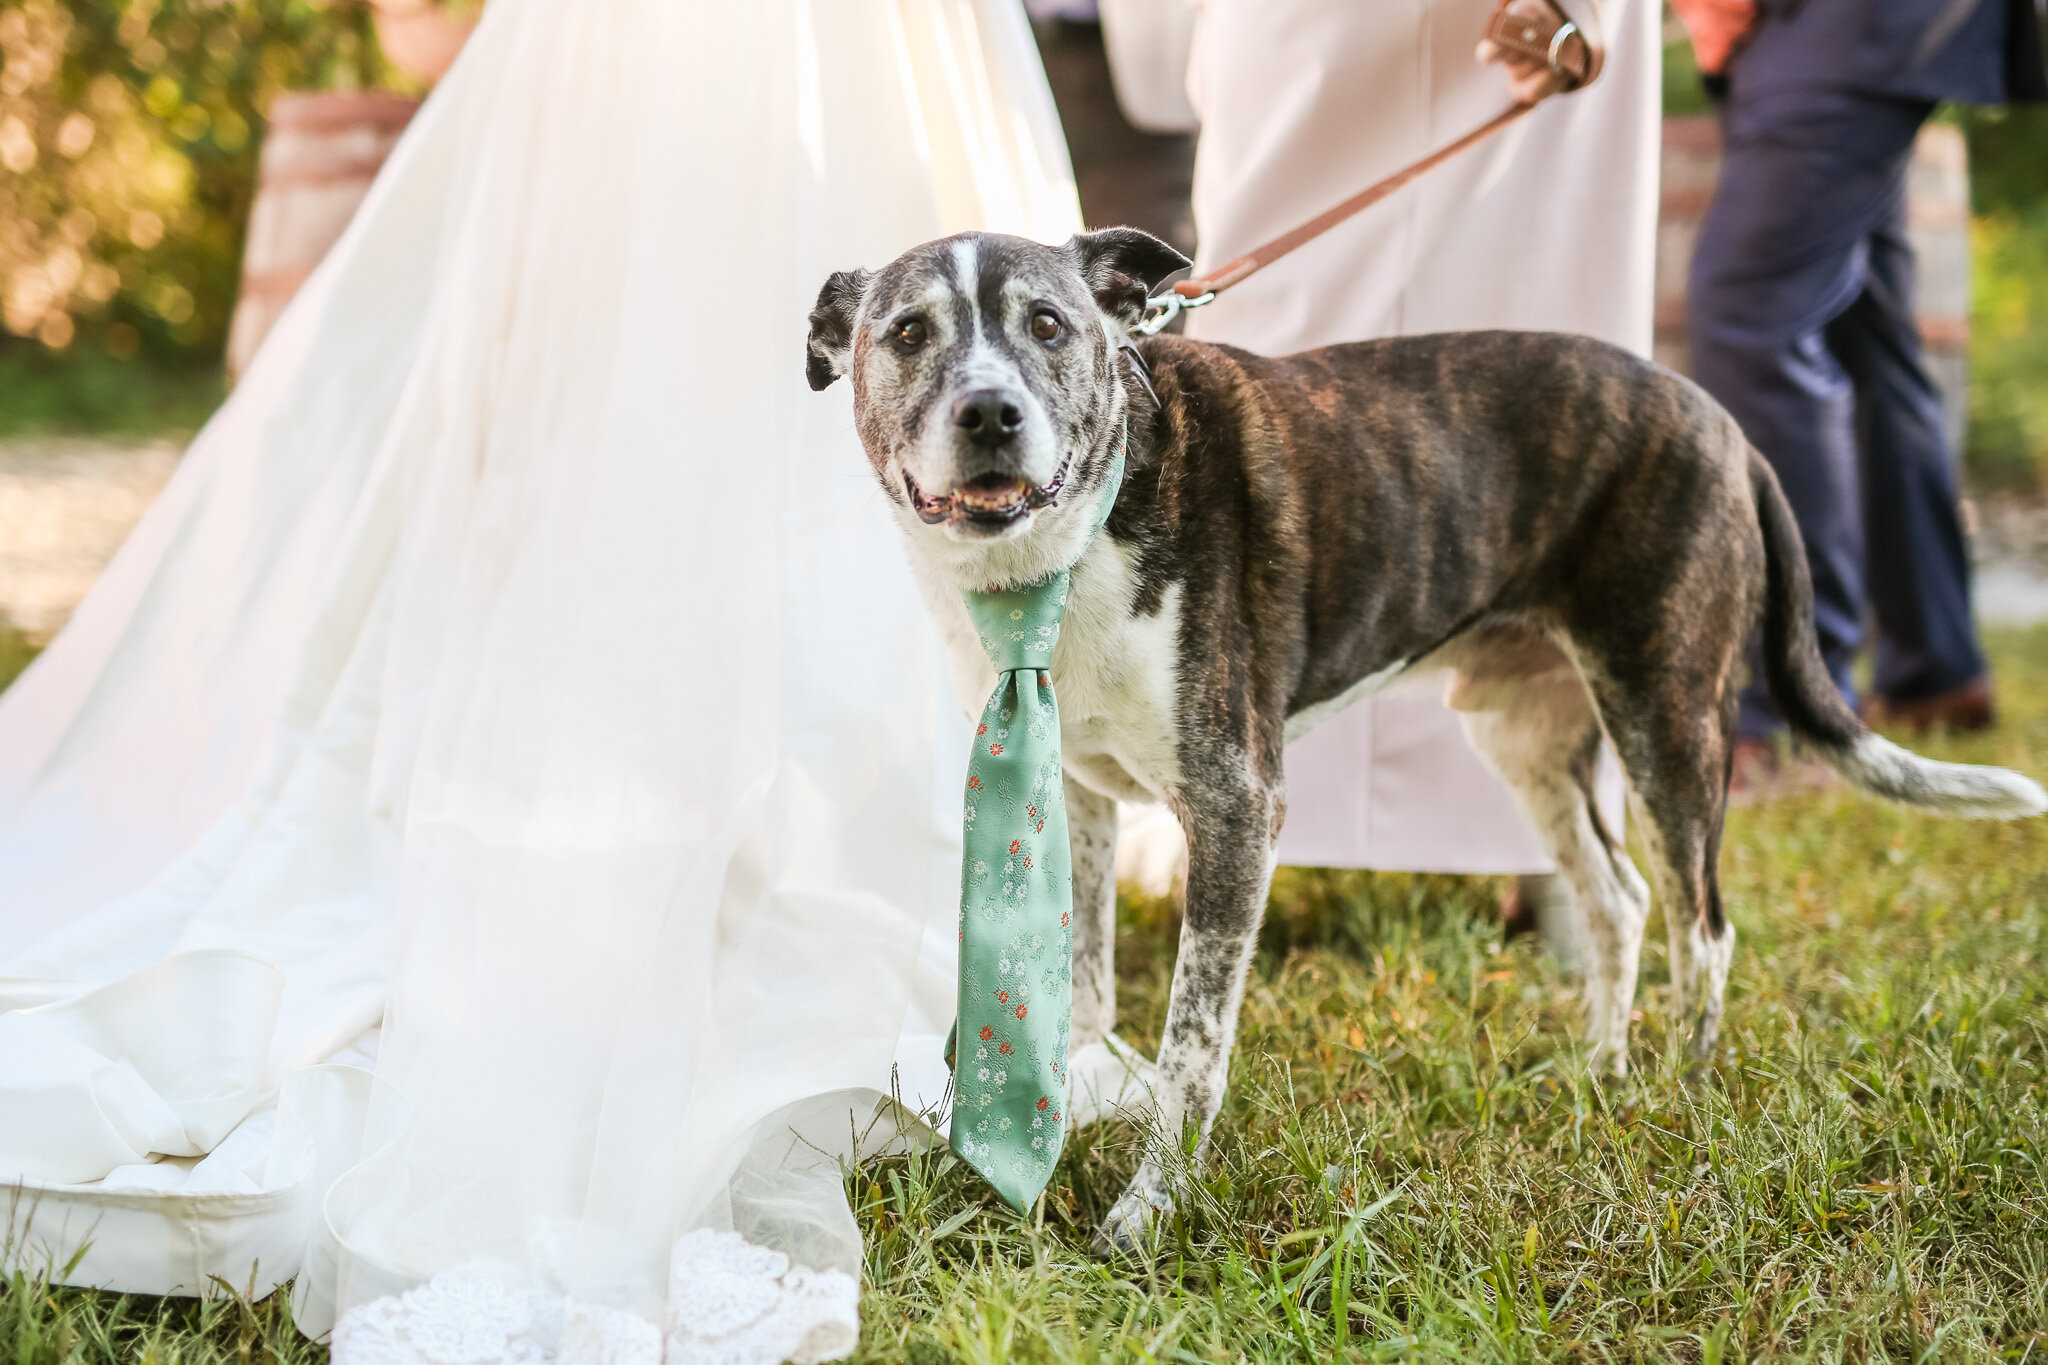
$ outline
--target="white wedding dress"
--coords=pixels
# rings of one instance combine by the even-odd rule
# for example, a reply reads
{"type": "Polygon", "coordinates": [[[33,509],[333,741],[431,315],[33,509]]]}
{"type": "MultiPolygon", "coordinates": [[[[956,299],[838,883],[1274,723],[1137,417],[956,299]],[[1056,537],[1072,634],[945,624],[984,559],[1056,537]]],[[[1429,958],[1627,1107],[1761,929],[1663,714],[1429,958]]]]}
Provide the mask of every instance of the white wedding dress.
{"type": "Polygon", "coordinates": [[[964,724],[838,389],[813,396],[801,380],[806,314],[825,275],[970,226],[1061,239],[1079,220],[1053,107],[1017,0],[492,0],[462,59],[421,111],[355,220],[73,621],[0,703],[0,1185],[18,1185],[2,1244],[13,1263],[71,1265],[72,1281],[148,1293],[209,1293],[211,1275],[259,1294],[294,1276],[297,1320],[349,1362],[816,1361],[852,1350],[860,1252],[839,1161],[921,1129],[905,1115],[941,1099],[953,972],[964,724]]]}

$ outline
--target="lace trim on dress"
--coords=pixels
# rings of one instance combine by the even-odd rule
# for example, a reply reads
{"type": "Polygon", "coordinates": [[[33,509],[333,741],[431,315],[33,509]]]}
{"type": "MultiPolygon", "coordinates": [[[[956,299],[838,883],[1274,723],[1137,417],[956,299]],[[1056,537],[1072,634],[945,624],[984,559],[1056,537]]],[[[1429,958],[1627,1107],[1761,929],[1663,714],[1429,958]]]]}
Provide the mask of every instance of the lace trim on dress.
{"type": "Polygon", "coordinates": [[[403,1295],[378,1299],[348,1312],[337,1322],[332,1341],[333,1365],[780,1365],[814,1365],[850,1354],[858,1341],[858,1284],[850,1274],[792,1266],[787,1257],[749,1242],[736,1233],[699,1230],[680,1238],[671,1255],[665,1330],[629,1311],[585,1303],[536,1285],[526,1273],[503,1263],[475,1262],[443,1273],[403,1295]]]}
{"type": "Polygon", "coordinates": [[[839,1271],[815,1271],[791,1264],[786,1256],[749,1242],[737,1233],[700,1230],[681,1237],[672,1252],[667,1301],[667,1365],[775,1365],[786,1360],[799,1365],[814,1365],[851,1354],[858,1341],[858,1285],[853,1276],[839,1271]]]}
{"type": "Polygon", "coordinates": [[[343,1315],[333,1332],[332,1360],[347,1365],[661,1365],[661,1336],[655,1325],[630,1312],[581,1302],[532,1285],[521,1272],[506,1266],[478,1262],[446,1272],[401,1296],[378,1299],[343,1315]]]}

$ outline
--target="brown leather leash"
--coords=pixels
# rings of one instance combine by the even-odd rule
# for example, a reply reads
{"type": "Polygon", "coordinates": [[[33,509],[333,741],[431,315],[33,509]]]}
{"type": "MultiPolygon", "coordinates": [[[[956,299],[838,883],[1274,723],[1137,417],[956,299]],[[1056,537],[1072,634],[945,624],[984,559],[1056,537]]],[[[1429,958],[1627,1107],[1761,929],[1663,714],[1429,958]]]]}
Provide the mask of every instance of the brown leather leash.
{"type": "Polygon", "coordinates": [[[1505,51],[1548,66],[1559,84],[1534,100],[1515,103],[1471,131],[1376,182],[1312,218],[1203,275],[1181,281],[1147,301],[1147,315],[1135,330],[1150,336],[1164,329],[1180,312],[1209,304],[1221,293],[1397,191],[1424,174],[1517,121],[1551,93],[1579,91],[1598,77],[1604,63],[1604,47],[1597,33],[1590,33],[1566,14],[1556,0],[1504,0],[1487,25],[1484,37],[1505,51]]]}

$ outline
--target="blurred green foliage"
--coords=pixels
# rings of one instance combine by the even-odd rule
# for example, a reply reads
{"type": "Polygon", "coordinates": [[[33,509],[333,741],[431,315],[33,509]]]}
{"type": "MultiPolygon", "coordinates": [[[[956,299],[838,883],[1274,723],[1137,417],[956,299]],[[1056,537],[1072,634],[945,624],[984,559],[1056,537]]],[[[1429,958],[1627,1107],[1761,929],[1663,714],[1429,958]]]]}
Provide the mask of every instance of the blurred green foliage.
{"type": "Polygon", "coordinates": [[[0,341],[0,355],[25,349],[167,360],[217,359],[223,347],[236,293],[239,261],[265,110],[285,90],[358,87],[379,82],[382,72],[367,7],[358,0],[0,0],[0,341]]]}
{"type": "Polygon", "coordinates": [[[1711,106],[1702,84],[1690,44],[1676,20],[1668,15],[1662,52],[1663,84],[1663,109],[1667,117],[1708,113],[1711,106]]]}
{"type": "Polygon", "coordinates": [[[24,343],[0,349],[0,440],[25,436],[84,433],[107,436],[182,437],[197,431],[226,395],[225,373],[217,359],[193,360],[177,359],[119,360],[88,344],[53,353],[40,344],[24,343]]]}
{"type": "Polygon", "coordinates": [[[1984,485],[2048,489],[2048,106],[1960,112],[1958,119],[1969,138],[1973,205],[1973,311],[1970,356],[1971,391],[1966,464],[1974,480],[1984,485]]]}
{"type": "Polygon", "coordinates": [[[37,655],[38,647],[0,615],[0,691],[4,691],[37,655]]]}

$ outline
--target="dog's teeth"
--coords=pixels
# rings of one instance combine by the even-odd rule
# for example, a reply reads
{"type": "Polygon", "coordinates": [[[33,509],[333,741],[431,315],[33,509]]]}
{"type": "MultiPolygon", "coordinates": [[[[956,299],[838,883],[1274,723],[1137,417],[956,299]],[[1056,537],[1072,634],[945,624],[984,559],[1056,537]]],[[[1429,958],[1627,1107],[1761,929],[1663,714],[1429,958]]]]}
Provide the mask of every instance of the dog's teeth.
{"type": "Polygon", "coordinates": [[[1027,490],[1024,482],[1019,481],[996,488],[964,486],[954,495],[959,501],[973,507],[985,509],[998,509],[1012,506],[1026,495],[1027,490]]]}

